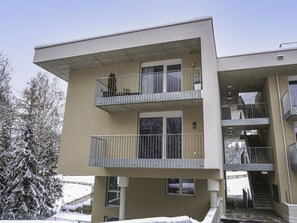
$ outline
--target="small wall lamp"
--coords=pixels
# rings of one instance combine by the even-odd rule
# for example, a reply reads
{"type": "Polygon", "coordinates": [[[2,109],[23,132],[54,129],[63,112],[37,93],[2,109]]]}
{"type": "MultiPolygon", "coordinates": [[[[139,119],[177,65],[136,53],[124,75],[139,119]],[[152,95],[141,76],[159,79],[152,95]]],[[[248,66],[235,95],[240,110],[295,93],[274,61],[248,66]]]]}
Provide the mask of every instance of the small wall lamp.
{"type": "Polygon", "coordinates": [[[192,127],[193,125],[193,129],[196,129],[196,122],[193,122],[192,127]]]}

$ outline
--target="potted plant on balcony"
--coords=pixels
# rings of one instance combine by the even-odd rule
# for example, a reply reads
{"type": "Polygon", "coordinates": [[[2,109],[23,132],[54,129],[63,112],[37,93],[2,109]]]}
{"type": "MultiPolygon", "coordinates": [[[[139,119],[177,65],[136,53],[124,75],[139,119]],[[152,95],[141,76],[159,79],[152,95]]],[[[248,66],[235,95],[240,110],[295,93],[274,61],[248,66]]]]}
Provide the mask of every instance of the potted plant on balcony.
{"type": "Polygon", "coordinates": [[[110,97],[116,95],[116,89],[117,91],[116,84],[116,78],[114,73],[110,73],[108,80],[107,87],[108,91],[103,92],[103,97],[110,97]]]}
{"type": "Polygon", "coordinates": [[[202,81],[198,80],[194,82],[194,90],[201,90],[201,82],[202,81]]]}

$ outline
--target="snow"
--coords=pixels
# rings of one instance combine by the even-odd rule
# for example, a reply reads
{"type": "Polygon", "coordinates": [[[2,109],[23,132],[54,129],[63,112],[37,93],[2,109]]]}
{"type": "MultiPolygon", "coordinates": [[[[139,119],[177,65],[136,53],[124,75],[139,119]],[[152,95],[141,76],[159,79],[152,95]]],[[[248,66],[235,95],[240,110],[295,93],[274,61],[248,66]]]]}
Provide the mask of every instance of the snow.
{"type": "Polygon", "coordinates": [[[68,184],[68,183],[63,185],[63,203],[65,204],[71,202],[76,199],[80,198],[89,194],[92,192],[92,187],[87,185],[73,184],[68,184]]]}
{"type": "Polygon", "coordinates": [[[197,223],[199,222],[187,216],[181,216],[179,217],[157,217],[151,218],[139,219],[129,220],[121,221],[117,221],[117,223],[197,223]]]}
{"type": "Polygon", "coordinates": [[[94,184],[94,176],[61,176],[61,180],[64,181],[77,182],[81,182],[85,183],[94,184]]]}
{"type": "Polygon", "coordinates": [[[72,212],[60,212],[48,219],[51,220],[63,220],[67,222],[91,222],[91,215],[84,214],[80,213],[72,212]]]}
{"type": "MultiPolygon", "coordinates": [[[[242,189],[250,189],[249,184],[248,178],[246,176],[245,178],[233,179],[227,179],[227,190],[228,196],[231,195],[238,195],[242,196],[243,194],[242,189]]],[[[245,175],[248,173],[244,171],[239,171],[237,172],[226,172],[227,176],[244,175],[245,175]]]]}

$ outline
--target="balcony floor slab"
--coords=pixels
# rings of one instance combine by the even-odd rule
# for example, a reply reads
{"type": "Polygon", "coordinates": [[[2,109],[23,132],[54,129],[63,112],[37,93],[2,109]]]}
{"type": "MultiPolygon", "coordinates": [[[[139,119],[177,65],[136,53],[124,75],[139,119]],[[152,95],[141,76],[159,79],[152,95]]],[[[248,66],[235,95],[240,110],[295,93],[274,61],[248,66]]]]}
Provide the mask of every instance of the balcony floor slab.
{"type": "Polygon", "coordinates": [[[227,171],[274,171],[275,169],[275,167],[273,163],[245,163],[241,164],[224,164],[224,170],[227,171]]]}
{"type": "Polygon", "coordinates": [[[184,169],[199,169],[204,168],[204,159],[108,159],[104,158],[106,159],[99,159],[101,160],[97,162],[91,160],[90,165],[91,166],[97,167],[114,168],[153,168],[184,169]]]}
{"type": "Polygon", "coordinates": [[[95,105],[100,108],[106,111],[111,112],[139,111],[145,111],[158,109],[163,110],[173,109],[187,107],[191,107],[194,105],[202,105],[202,91],[196,90],[197,91],[193,91],[175,92],[170,92],[150,94],[128,95],[124,96],[104,97],[97,97],[95,101],[95,105]]]}

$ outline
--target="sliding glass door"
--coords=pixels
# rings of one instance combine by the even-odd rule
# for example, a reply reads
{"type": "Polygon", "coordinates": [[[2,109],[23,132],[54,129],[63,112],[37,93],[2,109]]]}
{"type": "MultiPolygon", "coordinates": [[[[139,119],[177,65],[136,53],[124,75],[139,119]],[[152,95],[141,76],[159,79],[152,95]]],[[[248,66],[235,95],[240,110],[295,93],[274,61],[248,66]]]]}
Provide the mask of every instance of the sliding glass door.
{"type": "Polygon", "coordinates": [[[162,61],[158,62],[146,63],[142,64],[142,68],[141,83],[142,94],[149,94],[165,92],[174,92],[181,91],[182,76],[181,69],[181,60],[169,60],[167,61],[162,61]]]}
{"type": "Polygon", "coordinates": [[[139,158],[150,159],[174,159],[174,158],[178,159],[182,158],[182,118],[180,114],[179,117],[175,117],[168,113],[164,112],[164,113],[157,114],[160,116],[152,117],[140,117],[139,135],[139,158]]]}

